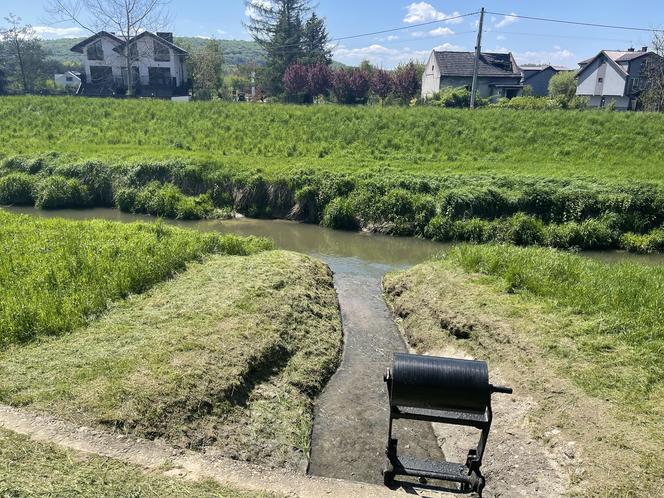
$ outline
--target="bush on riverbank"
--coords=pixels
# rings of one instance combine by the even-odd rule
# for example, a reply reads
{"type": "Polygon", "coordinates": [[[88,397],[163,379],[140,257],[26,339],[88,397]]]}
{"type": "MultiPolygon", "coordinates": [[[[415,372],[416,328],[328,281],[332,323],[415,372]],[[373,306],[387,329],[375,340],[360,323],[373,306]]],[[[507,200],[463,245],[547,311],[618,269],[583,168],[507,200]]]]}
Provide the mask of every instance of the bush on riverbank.
{"type": "Polygon", "coordinates": [[[106,309],[111,301],[122,298],[131,293],[140,293],[184,267],[187,262],[209,253],[240,254],[252,253],[270,246],[266,241],[194,232],[156,224],[125,224],[97,221],[75,222],[55,219],[47,220],[10,214],[0,210],[0,253],[4,256],[0,262],[0,349],[17,342],[25,342],[38,337],[66,333],[83,324],[90,317],[106,309]]]}
{"type": "Polygon", "coordinates": [[[601,249],[622,247],[634,251],[647,252],[664,249],[657,241],[659,231],[664,223],[664,186],[633,181],[630,185],[595,182],[578,179],[561,180],[516,176],[456,175],[436,176],[387,173],[335,174],[300,169],[283,176],[270,178],[260,173],[209,168],[203,165],[189,165],[176,161],[131,164],[107,165],[96,162],[61,166],[52,157],[32,158],[18,158],[5,161],[0,170],[0,194],[7,203],[30,203],[33,197],[37,206],[46,208],[114,205],[122,211],[183,219],[210,218],[232,209],[252,217],[287,217],[341,229],[363,229],[396,235],[421,236],[441,241],[506,242],[522,245],[546,245],[559,248],[601,249]]]}

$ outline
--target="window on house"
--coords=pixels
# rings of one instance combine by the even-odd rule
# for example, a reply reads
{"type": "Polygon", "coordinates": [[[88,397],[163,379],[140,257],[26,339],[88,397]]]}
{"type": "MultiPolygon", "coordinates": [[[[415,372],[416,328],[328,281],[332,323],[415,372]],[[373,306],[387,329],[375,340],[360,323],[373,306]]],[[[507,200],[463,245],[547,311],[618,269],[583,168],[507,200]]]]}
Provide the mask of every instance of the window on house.
{"type": "Polygon", "coordinates": [[[156,40],[154,40],[154,60],[158,62],[170,62],[170,52],[169,48],[164,45],[156,40]]]}
{"type": "Polygon", "coordinates": [[[603,78],[601,77],[599,77],[598,80],[599,83],[603,83],[603,78]]]}
{"type": "Polygon", "coordinates": [[[109,84],[113,82],[112,68],[107,66],[90,66],[91,79],[93,84],[109,84]]]}
{"type": "Polygon", "coordinates": [[[93,60],[100,61],[104,60],[104,55],[103,48],[101,40],[98,40],[93,43],[87,47],[87,60],[93,60]]]}
{"type": "Polygon", "coordinates": [[[69,76],[67,78],[66,76],[66,81],[68,82],[72,82],[73,80],[73,78],[69,76]]]}
{"type": "Polygon", "coordinates": [[[164,86],[169,87],[172,83],[170,68],[150,67],[148,68],[149,76],[149,84],[155,86],[164,86]]]}

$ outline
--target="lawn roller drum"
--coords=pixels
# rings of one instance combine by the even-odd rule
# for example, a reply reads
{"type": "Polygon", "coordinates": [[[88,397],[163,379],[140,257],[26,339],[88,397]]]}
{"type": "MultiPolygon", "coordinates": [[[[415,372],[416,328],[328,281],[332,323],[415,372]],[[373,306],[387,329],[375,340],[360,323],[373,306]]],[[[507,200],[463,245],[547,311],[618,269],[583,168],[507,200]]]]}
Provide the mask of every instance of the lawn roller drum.
{"type": "Polygon", "coordinates": [[[489,383],[488,368],[486,362],[451,358],[394,353],[393,366],[387,369],[384,379],[387,384],[390,408],[389,430],[386,452],[386,462],[383,472],[385,484],[390,485],[397,475],[441,480],[460,484],[459,492],[475,492],[481,495],[485,482],[480,470],[483,456],[492,420],[491,393],[513,393],[511,388],[496,386],[489,383]],[[477,447],[469,450],[465,464],[444,461],[422,460],[397,454],[397,439],[392,437],[393,423],[397,419],[406,419],[473,427],[481,431],[477,447]]]}

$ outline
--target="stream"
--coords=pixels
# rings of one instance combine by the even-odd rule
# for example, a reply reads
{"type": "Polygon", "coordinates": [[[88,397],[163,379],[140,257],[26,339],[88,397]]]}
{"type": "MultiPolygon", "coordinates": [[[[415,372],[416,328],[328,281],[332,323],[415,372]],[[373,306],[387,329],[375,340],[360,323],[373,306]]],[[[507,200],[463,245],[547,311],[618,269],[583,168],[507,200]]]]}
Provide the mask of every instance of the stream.
{"type": "MultiPolygon", "coordinates": [[[[342,363],[316,402],[309,468],[309,474],[382,484],[381,472],[387,435],[388,409],[387,396],[382,377],[395,352],[406,351],[406,346],[382,298],[381,279],[386,272],[406,268],[431,258],[452,245],[411,238],[402,238],[355,232],[335,231],[318,226],[279,220],[236,219],[232,220],[177,221],[163,220],[170,224],[205,231],[270,237],[278,248],[309,254],[326,262],[334,272],[334,281],[341,309],[344,334],[344,350],[342,363]]],[[[430,424],[400,422],[396,429],[397,436],[403,441],[400,446],[410,455],[438,460],[442,455],[430,424]]],[[[66,210],[50,211],[14,207],[5,209],[11,212],[47,217],[75,219],[103,219],[124,222],[154,219],[148,216],[127,214],[113,209],[66,210]]],[[[582,253],[587,256],[609,262],[629,260],[650,264],[664,264],[664,255],[635,255],[617,251],[582,253]]]]}

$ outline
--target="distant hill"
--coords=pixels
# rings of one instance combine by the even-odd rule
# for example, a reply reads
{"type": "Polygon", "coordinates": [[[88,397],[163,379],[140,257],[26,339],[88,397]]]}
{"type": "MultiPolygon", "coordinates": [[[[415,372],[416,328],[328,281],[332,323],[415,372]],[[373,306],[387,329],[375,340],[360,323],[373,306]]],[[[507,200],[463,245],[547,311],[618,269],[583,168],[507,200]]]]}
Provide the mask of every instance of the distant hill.
{"type": "MultiPolygon", "coordinates": [[[[264,65],[266,62],[265,52],[253,41],[239,40],[219,40],[223,51],[226,66],[238,66],[255,62],[258,65],[264,65]]],[[[71,47],[83,40],[85,38],[64,38],[53,40],[43,40],[42,44],[51,56],[53,58],[61,62],[70,61],[80,63],[80,55],[70,51],[71,47]]],[[[207,40],[199,37],[175,37],[175,43],[184,47],[190,47],[193,49],[201,48],[207,40]]],[[[332,66],[339,67],[344,65],[341,63],[334,62],[332,66]]]]}
{"type": "MultiPolygon", "coordinates": [[[[236,66],[255,62],[260,65],[264,65],[266,61],[263,50],[253,41],[237,40],[220,40],[225,59],[226,65],[232,66],[236,66]]],[[[62,38],[64,39],[46,40],[42,40],[42,44],[53,59],[63,62],[68,61],[80,62],[80,55],[70,51],[72,47],[85,38],[62,38]]],[[[191,47],[194,49],[202,47],[207,40],[199,37],[175,37],[175,44],[191,47]]]]}

